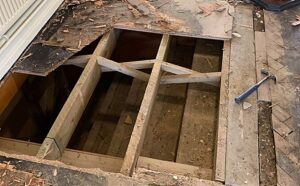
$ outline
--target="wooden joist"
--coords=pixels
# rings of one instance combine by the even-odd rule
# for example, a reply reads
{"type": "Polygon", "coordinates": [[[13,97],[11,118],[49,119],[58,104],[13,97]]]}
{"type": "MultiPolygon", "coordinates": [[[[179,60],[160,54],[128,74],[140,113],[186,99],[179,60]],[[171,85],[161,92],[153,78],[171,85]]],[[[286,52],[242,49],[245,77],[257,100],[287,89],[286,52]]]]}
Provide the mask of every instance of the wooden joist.
{"type": "Polygon", "coordinates": [[[133,170],[136,165],[144,140],[147,127],[152,109],[159,85],[160,78],[162,69],[161,68],[162,66],[161,61],[165,60],[168,51],[169,43],[169,35],[164,35],[162,39],[156,59],[159,59],[154,64],[148,84],[146,90],[136,122],[131,136],[124,160],[121,170],[121,173],[125,175],[132,175],[133,170]]]}
{"type": "Polygon", "coordinates": [[[72,91],[70,95],[59,114],[50,130],[39,151],[37,157],[41,158],[52,159],[56,159],[60,158],[66,147],[73,133],[76,128],[78,123],[93,92],[100,78],[101,74],[101,69],[97,62],[97,56],[109,57],[113,51],[119,32],[114,30],[105,35],[101,40],[98,45],[89,61],[72,91]]]}
{"type": "Polygon", "coordinates": [[[218,126],[217,128],[215,157],[215,162],[214,179],[218,181],[224,182],[225,180],[225,172],[226,150],[227,140],[228,112],[228,92],[229,80],[230,46],[230,41],[225,41],[224,44],[223,48],[222,69],[222,73],[220,89],[219,111],[218,126]]]}
{"type": "Polygon", "coordinates": [[[167,161],[159,160],[140,156],[138,160],[137,167],[139,168],[143,168],[148,169],[153,171],[164,172],[180,175],[189,176],[205,179],[210,180],[212,175],[212,170],[210,169],[203,169],[196,166],[194,166],[178,163],[167,161]]]}
{"type": "MultiPolygon", "coordinates": [[[[85,152],[76,150],[66,149],[63,154],[60,161],[68,165],[76,166],[82,168],[99,168],[102,170],[110,172],[119,172],[124,159],[115,157],[104,155],[85,152]]],[[[41,145],[40,144],[24,141],[5,138],[0,138],[0,150],[7,153],[19,155],[24,155],[35,156],[39,149],[41,145]]]]}
{"type": "Polygon", "coordinates": [[[249,185],[254,186],[259,185],[258,138],[258,128],[257,97],[255,93],[248,97],[245,101],[251,104],[251,108],[243,109],[243,104],[236,104],[234,98],[246,90],[251,86],[256,83],[255,56],[254,47],[253,20],[252,11],[253,7],[240,5],[236,8],[234,28],[234,31],[242,35],[242,38],[234,38],[231,42],[230,67],[229,84],[229,93],[228,97],[229,101],[228,108],[228,124],[227,141],[228,141],[226,153],[226,172],[225,183],[229,185],[249,185]]]}

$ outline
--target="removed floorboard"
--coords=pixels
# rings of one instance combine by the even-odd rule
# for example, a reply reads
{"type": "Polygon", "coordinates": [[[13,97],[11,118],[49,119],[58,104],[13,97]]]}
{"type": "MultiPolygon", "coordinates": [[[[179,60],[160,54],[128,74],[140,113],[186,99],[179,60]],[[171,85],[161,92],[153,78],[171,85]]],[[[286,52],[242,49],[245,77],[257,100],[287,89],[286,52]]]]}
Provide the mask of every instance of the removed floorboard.
{"type": "MultiPolygon", "coordinates": [[[[208,169],[213,169],[215,133],[217,125],[218,109],[219,91],[217,87],[200,84],[189,84],[187,92],[187,98],[183,118],[181,131],[177,154],[176,162],[200,167],[208,169]]],[[[192,69],[201,72],[209,72],[220,71],[221,60],[222,56],[218,55],[209,55],[203,54],[203,50],[207,49],[208,43],[202,40],[197,40],[196,47],[194,55],[192,69]]]]}

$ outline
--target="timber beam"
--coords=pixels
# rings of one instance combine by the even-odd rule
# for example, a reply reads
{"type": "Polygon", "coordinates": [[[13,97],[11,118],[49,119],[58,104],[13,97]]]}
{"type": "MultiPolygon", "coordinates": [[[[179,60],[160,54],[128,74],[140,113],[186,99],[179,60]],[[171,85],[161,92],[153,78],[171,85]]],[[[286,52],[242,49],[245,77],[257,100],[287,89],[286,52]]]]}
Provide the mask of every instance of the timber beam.
{"type": "Polygon", "coordinates": [[[166,59],[170,42],[169,35],[164,35],[161,42],[156,59],[158,60],[154,64],[145,93],[137,118],[131,137],[129,143],[125,156],[123,164],[120,172],[125,175],[132,176],[133,171],[136,166],[142,147],[144,140],[149,120],[153,107],[159,85],[160,80],[162,71],[162,61],[166,59]]]}
{"type": "Polygon", "coordinates": [[[115,47],[119,33],[117,30],[113,30],[106,34],[100,41],[92,56],[91,56],[80,77],[63,107],[55,121],[37,154],[37,157],[44,159],[59,159],[64,151],[72,135],[75,130],[80,119],[98,82],[99,82],[101,74],[101,69],[97,62],[97,57],[102,56],[108,58],[112,53],[115,47]]]}

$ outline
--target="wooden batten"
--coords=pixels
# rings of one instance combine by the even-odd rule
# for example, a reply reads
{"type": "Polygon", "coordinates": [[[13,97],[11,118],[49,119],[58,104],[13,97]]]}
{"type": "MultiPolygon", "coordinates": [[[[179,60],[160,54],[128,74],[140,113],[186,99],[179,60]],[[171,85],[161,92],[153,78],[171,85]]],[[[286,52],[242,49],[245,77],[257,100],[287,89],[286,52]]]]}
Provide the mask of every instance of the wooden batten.
{"type": "Polygon", "coordinates": [[[197,73],[189,74],[171,75],[163,76],[161,79],[161,84],[170,84],[187,83],[202,83],[211,85],[219,87],[221,77],[221,73],[219,72],[213,72],[211,73],[197,73]]]}
{"type": "MultiPolygon", "coordinates": [[[[82,168],[99,168],[102,170],[110,172],[119,172],[124,159],[115,157],[104,155],[92,153],[80,151],[70,149],[66,149],[63,155],[60,160],[62,162],[68,165],[75,166],[82,168]]],[[[24,155],[35,156],[41,146],[40,144],[31,142],[24,141],[5,138],[0,137],[0,148],[2,152],[19,155],[24,155]]]]}
{"type": "Polygon", "coordinates": [[[73,133],[76,128],[78,123],[93,92],[100,78],[101,74],[101,69],[97,62],[97,56],[110,57],[115,47],[116,43],[119,33],[119,31],[114,30],[103,36],[85,68],[67,100],[55,121],[42,145],[38,152],[37,157],[41,158],[50,159],[57,159],[61,157],[73,133]]]}
{"type": "Polygon", "coordinates": [[[212,178],[212,170],[210,169],[206,169],[200,168],[196,166],[188,165],[174,162],[159,160],[140,156],[138,160],[137,168],[143,168],[154,171],[171,173],[173,174],[182,175],[186,176],[186,175],[203,179],[211,180],[212,178]]]}
{"type": "Polygon", "coordinates": [[[230,52],[230,41],[225,41],[224,44],[223,48],[222,69],[222,74],[220,86],[220,92],[219,117],[218,122],[217,133],[216,137],[217,137],[216,143],[215,160],[214,180],[220,181],[221,182],[225,182],[225,165],[226,155],[227,135],[227,131],[228,119],[227,121],[228,113],[228,98],[229,74],[230,52]]]}
{"type": "Polygon", "coordinates": [[[157,55],[156,59],[158,60],[154,64],[150,77],[140,109],[129,143],[121,170],[121,173],[125,175],[131,176],[135,167],[137,163],[138,157],[139,157],[144,140],[146,131],[154,102],[156,97],[162,70],[162,61],[166,59],[168,51],[170,40],[168,35],[164,35],[161,42],[157,55]]]}

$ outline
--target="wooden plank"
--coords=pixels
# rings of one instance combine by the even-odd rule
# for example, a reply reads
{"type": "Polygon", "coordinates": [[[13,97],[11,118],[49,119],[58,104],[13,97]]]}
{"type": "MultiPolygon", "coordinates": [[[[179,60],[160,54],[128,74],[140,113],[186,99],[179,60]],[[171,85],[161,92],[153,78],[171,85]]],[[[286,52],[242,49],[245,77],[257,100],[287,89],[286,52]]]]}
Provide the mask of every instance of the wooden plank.
{"type": "MultiPolygon", "coordinates": [[[[60,161],[66,164],[83,168],[99,168],[102,170],[110,172],[119,172],[123,161],[123,159],[110,156],[79,151],[68,149],[66,149],[60,161]]],[[[41,145],[37,143],[11,139],[0,137],[0,150],[7,153],[20,155],[24,155],[35,156],[39,149],[41,145]]]]}
{"type": "Polygon", "coordinates": [[[37,157],[41,158],[52,159],[56,159],[60,157],[68,143],[76,127],[95,88],[100,78],[101,72],[100,66],[96,62],[98,56],[109,57],[114,49],[119,32],[117,31],[111,31],[102,38],[93,54],[72,91],[70,95],[59,114],[49,132],[46,138],[37,155],[37,157]],[[58,148],[53,148],[56,146],[58,148]]]}
{"type": "MultiPolygon", "coordinates": [[[[177,153],[176,162],[200,167],[208,169],[213,169],[214,163],[214,155],[215,139],[214,134],[216,134],[218,111],[219,88],[200,84],[189,84],[188,88],[186,101],[182,123],[180,136],[177,153]]],[[[204,72],[216,71],[220,69],[222,55],[221,54],[209,56],[212,66],[208,63],[202,63],[208,56],[208,54],[202,53],[206,45],[205,41],[201,40],[197,40],[193,59],[192,70],[204,72]]]]}
{"type": "Polygon", "coordinates": [[[291,178],[291,176],[286,173],[283,169],[278,166],[277,165],[277,169],[278,179],[277,177],[278,181],[278,184],[281,186],[297,186],[300,185],[296,183],[296,181],[291,178]]]}
{"type": "Polygon", "coordinates": [[[39,149],[41,145],[36,143],[24,141],[7,138],[0,137],[0,150],[7,153],[14,154],[19,154],[24,155],[35,156],[39,149]]]}
{"type": "Polygon", "coordinates": [[[222,69],[222,73],[220,89],[219,111],[219,115],[216,139],[215,163],[214,178],[214,179],[218,181],[225,182],[225,170],[226,152],[227,142],[228,112],[228,96],[229,76],[230,50],[230,46],[231,46],[229,41],[225,41],[224,44],[223,48],[222,69]]]}
{"type": "Polygon", "coordinates": [[[105,66],[107,68],[109,68],[119,72],[133,77],[144,81],[148,81],[148,80],[150,76],[149,74],[139,71],[126,65],[126,64],[114,62],[114,61],[102,57],[98,57],[97,59],[97,63],[100,65],[105,66]]]}
{"type": "Polygon", "coordinates": [[[228,129],[227,142],[228,140],[226,155],[226,174],[225,183],[231,185],[250,185],[252,186],[259,185],[259,174],[258,151],[258,119],[256,101],[257,103],[257,95],[254,93],[245,100],[253,106],[247,109],[243,109],[242,104],[236,104],[234,100],[235,97],[246,90],[256,82],[254,43],[252,6],[245,6],[241,5],[236,8],[234,27],[234,31],[242,35],[242,38],[234,38],[231,43],[230,67],[229,84],[229,95],[228,118],[228,129]]]}
{"type": "Polygon", "coordinates": [[[162,39],[161,44],[159,48],[158,53],[156,58],[160,61],[155,62],[151,74],[145,93],[137,119],[135,124],[125,156],[123,164],[121,169],[121,173],[125,175],[132,175],[133,170],[137,162],[143,143],[148,123],[158,88],[161,74],[161,60],[165,59],[167,55],[167,51],[169,46],[169,35],[164,35],[162,39]]]}
{"type": "MultiPolygon", "coordinates": [[[[265,69],[268,70],[267,56],[266,45],[266,41],[265,32],[261,32],[255,31],[255,50],[256,56],[255,54],[256,60],[256,69],[257,81],[259,81],[265,77],[266,76],[261,73],[261,69],[265,69]]],[[[271,101],[270,92],[270,85],[268,80],[267,82],[266,82],[260,86],[257,92],[258,94],[258,100],[265,101],[271,101]]]]}
{"type": "Polygon", "coordinates": [[[210,73],[201,73],[189,74],[175,75],[171,75],[163,76],[161,79],[161,84],[166,84],[185,83],[202,83],[211,85],[216,86],[220,86],[221,73],[219,72],[214,72],[210,73]]]}
{"type": "Polygon", "coordinates": [[[17,93],[27,78],[28,75],[24,74],[15,73],[7,75],[7,77],[1,81],[0,88],[0,115],[1,115],[14,97],[17,93]]]}
{"type": "Polygon", "coordinates": [[[99,168],[104,171],[119,173],[120,170],[124,159],[115,157],[104,155],[80,151],[68,149],[66,149],[60,161],[66,164],[82,168],[99,168]]]}
{"type": "Polygon", "coordinates": [[[174,174],[187,176],[196,177],[209,180],[212,179],[212,170],[210,169],[202,169],[198,167],[189,165],[183,164],[167,161],[159,160],[140,156],[137,165],[138,168],[143,168],[148,169],[153,171],[164,172],[174,174]]]}

